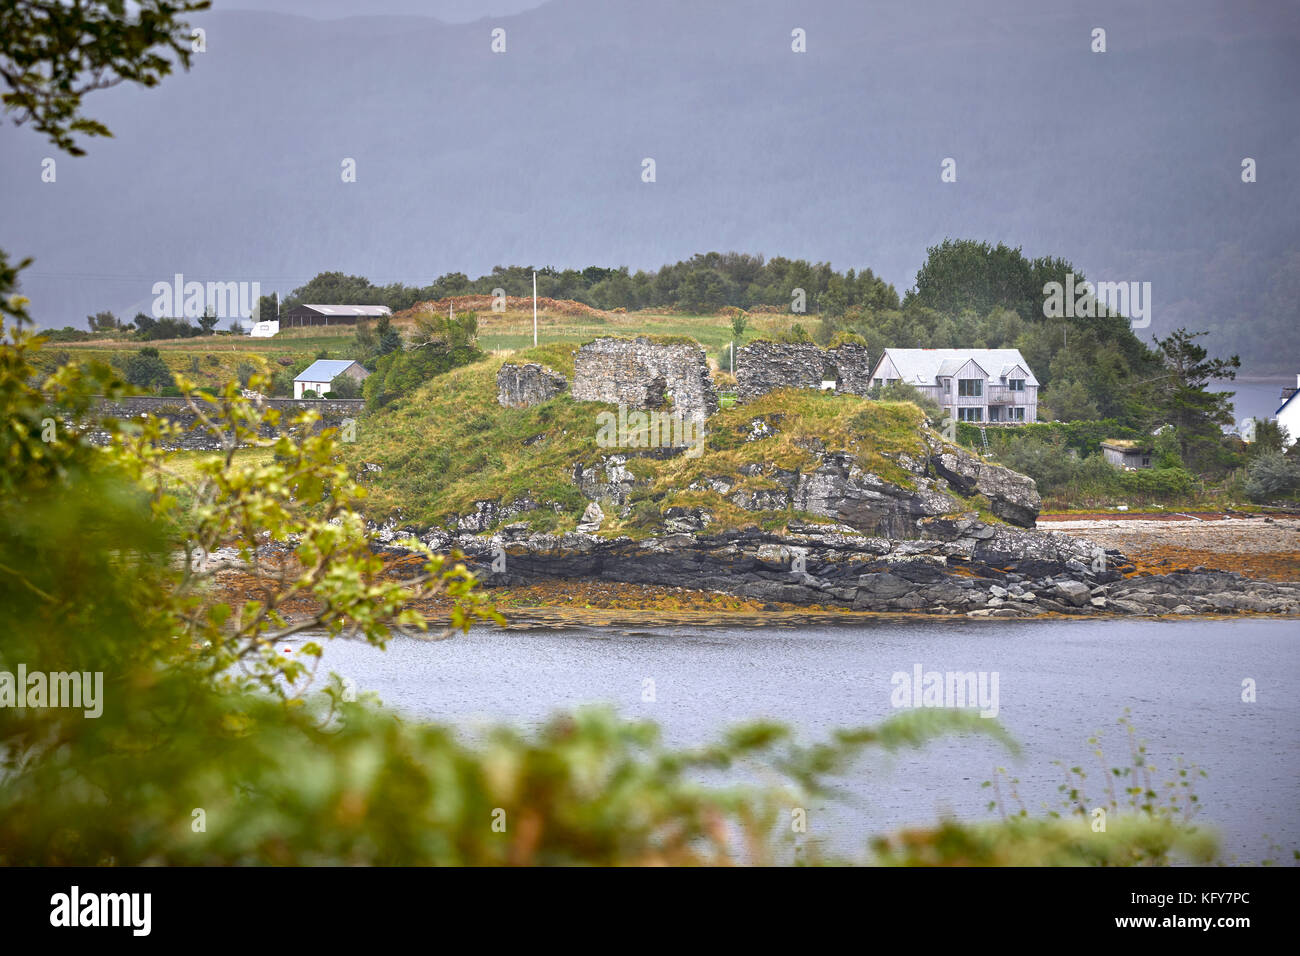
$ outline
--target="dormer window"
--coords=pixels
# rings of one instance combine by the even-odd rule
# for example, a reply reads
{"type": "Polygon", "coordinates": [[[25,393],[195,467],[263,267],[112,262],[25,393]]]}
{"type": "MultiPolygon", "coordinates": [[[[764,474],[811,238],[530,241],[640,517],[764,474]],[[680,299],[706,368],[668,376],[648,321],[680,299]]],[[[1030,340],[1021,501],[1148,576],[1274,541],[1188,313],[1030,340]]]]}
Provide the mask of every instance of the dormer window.
{"type": "Polygon", "coordinates": [[[1011,379],[1008,383],[1008,388],[1012,391],[1024,392],[1025,387],[1025,379],[1011,379]]]}

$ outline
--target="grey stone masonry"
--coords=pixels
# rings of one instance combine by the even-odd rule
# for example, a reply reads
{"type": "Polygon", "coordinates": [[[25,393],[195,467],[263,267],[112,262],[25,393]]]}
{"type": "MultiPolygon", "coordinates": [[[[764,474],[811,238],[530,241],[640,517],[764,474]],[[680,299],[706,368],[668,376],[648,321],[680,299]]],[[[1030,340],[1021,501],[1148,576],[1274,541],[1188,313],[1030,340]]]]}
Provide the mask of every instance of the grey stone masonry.
{"type": "Polygon", "coordinates": [[[549,400],[565,390],[568,383],[563,375],[545,366],[535,363],[519,364],[505,363],[497,373],[498,403],[505,407],[524,408],[533,406],[549,400]]]}
{"type": "Polygon", "coordinates": [[[600,401],[644,409],[667,408],[671,397],[671,408],[687,418],[707,417],[718,411],[719,405],[704,350],[695,344],[659,344],[640,336],[634,340],[601,338],[582,346],[575,355],[574,376],[571,393],[575,400],[600,401]]]}
{"type": "Polygon", "coordinates": [[[835,391],[863,395],[869,387],[871,367],[866,347],[848,342],[828,351],[810,343],[781,343],[758,341],[736,350],[737,393],[741,400],[749,400],[777,389],[786,387],[820,389],[824,381],[836,381],[835,391]]]}

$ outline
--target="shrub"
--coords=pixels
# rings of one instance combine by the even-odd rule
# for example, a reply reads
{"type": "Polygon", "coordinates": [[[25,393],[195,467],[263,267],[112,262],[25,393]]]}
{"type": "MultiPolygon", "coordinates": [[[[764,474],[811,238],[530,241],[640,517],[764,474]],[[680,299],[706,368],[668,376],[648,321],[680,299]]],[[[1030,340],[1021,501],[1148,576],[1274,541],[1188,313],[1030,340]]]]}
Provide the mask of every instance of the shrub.
{"type": "Polygon", "coordinates": [[[353,399],[361,397],[362,385],[355,379],[348,375],[340,375],[331,382],[330,391],[326,394],[326,398],[353,399]]]}
{"type": "Polygon", "coordinates": [[[142,388],[156,388],[174,385],[173,376],[166,364],[161,358],[156,348],[146,347],[126,360],[124,375],[129,384],[142,388]]]}
{"type": "Polygon", "coordinates": [[[883,386],[877,393],[880,400],[892,402],[911,402],[924,411],[928,417],[935,421],[944,417],[944,412],[941,406],[932,399],[922,393],[914,386],[901,381],[896,381],[883,386]]]}
{"type": "Polygon", "coordinates": [[[1255,459],[1249,467],[1245,489],[1246,494],[1253,502],[1262,503],[1292,495],[1300,488],[1300,466],[1279,452],[1262,454],[1255,459]]]}

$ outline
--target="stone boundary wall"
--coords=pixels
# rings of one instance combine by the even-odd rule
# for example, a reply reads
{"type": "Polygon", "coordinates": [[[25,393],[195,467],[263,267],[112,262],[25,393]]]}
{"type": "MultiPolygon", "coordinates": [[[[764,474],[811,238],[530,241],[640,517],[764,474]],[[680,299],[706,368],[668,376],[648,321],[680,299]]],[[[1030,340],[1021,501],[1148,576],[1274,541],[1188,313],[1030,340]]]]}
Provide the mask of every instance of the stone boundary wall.
{"type": "MultiPolygon", "coordinates": [[[[209,431],[195,428],[198,419],[189,411],[182,398],[158,396],[134,396],[116,401],[100,400],[96,408],[99,417],[134,418],[144,415],[163,417],[187,430],[178,440],[166,443],[163,447],[175,449],[214,451],[221,449],[221,441],[209,431]]],[[[263,398],[263,405],[289,412],[300,409],[313,409],[321,413],[322,419],[312,431],[338,426],[341,420],[357,418],[365,407],[364,399],[300,400],[281,398],[263,398]]],[[[98,425],[98,419],[82,423],[86,440],[93,445],[108,445],[109,433],[98,425]]],[[[271,438],[280,432],[280,427],[264,426],[261,431],[262,437],[271,438]]]]}
{"type": "Polygon", "coordinates": [[[657,344],[642,336],[633,340],[602,338],[582,346],[576,351],[571,395],[576,400],[600,401],[644,409],[663,408],[666,394],[673,397],[672,408],[686,418],[709,417],[718,410],[719,404],[704,350],[696,344],[657,344]]]}
{"type": "Polygon", "coordinates": [[[497,401],[502,407],[525,408],[534,406],[550,399],[563,392],[568,386],[566,378],[556,371],[538,363],[515,364],[507,362],[501,366],[496,377],[498,390],[497,401]]]}
{"type": "MultiPolygon", "coordinates": [[[[148,414],[157,414],[175,408],[187,409],[182,397],[154,396],[132,396],[114,401],[100,400],[98,407],[102,413],[120,417],[148,414]]],[[[264,397],[261,401],[263,406],[278,409],[313,409],[323,414],[334,413],[355,417],[365,409],[365,399],[301,399],[264,397]]]]}
{"type": "Polygon", "coordinates": [[[737,395],[742,400],[750,400],[774,390],[786,387],[820,389],[823,380],[833,378],[837,381],[836,392],[865,395],[870,384],[871,365],[866,347],[849,342],[829,350],[810,343],[781,343],[758,341],[736,350],[737,395]]]}

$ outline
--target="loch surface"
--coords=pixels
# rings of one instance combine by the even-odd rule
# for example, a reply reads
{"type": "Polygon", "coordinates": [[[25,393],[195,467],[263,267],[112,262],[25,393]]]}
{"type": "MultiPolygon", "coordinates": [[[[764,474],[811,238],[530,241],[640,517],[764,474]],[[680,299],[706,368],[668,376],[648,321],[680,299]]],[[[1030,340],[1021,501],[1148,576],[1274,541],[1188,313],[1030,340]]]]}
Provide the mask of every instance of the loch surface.
{"type": "Polygon", "coordinates": [[[1095,804],[1101,794],[1100,769],[1087,738],[1101,730],[1107,767],[1128,765],[1129,743],[1117,721],[1127,710],[1164,782],[1178,757],[1209,774],[1195,783],[1204,822],[1218,826],[1229,862],[1289,861],[1300,836],[1300,620],[1231,620],[945,621],[920,619],[793,628],[627,628],[513,631],[484,628],[438,643],[396,638],[385,651],[350,642],[328,642],[321,673],[333,670],[401,712],[460,725],[467,732],[499,720],[532,727],[557,711],[603,702],[626,716],[657,720],[669,743],[686,746],[707,742],[727,725],[763,717],[787,722],[809,743],[833,728],[874,723],[892,714],[893,675],[922,670],[998,673],[998,718],[1024,748],[1018,759],[983,737],[942,739],[918,751],[868,759],[844,782],[853,799],[809,806],[809,833],[846,852],[858,851],[870,834],[908,825],[932,823],[945,813],[969,820],[987,818],[989,791],[980,787],[998,765],[1020,779],[1020,796],[1031,813],[1059,807],[1060,761],[1089,769],[1095,804]],[[1243,702],[1243,680],[1255,681],[1256,701],[1243,702]],[[643,700],[648,681],[653,681],[653,701],[643,700]]]}

